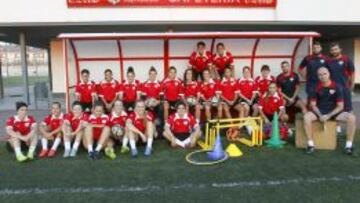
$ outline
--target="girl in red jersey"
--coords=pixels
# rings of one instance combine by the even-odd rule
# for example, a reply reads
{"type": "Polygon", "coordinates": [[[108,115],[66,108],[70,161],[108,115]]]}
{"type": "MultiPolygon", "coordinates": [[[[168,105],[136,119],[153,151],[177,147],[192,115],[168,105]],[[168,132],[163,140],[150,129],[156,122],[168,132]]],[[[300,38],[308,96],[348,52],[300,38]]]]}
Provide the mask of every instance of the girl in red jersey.
{"type": "Polygon", "coordinates": [[[144,154],[146,156],[150,156],[152,153],[152,146],[155,133],[154,118],[153,114],[146,110],[145,103],[142,101],[137,101],[135,107],[134,112],[130,113],[127,119],[126,123],[127,135],[129,139],[132,157],[137,157],[138,153],[136,146],[136,143],[140,138],[143,143],[146,143],[146,148],[144,154]]]}
{"type": "Polygon", "coordinates": [[[129,151],[129,149],[127,146],[129,141],[127,136],[125,136],[125,126],[128,115],[124,108],[123,103],[119,100],[117,100],[114,104],[114,106],[111,115],[110,113],[110,117],[111,135],[106,148],[105,151],[106,154],[113,159],[115,159],[116,158],[113,147],[116,142],[122,142],[122,144],[121,153],[125,153],[129,151]]]}
{"type": "Polygon", "coordinates": [[[275,82],[276,82],[276,78],[270,74],[271,71],[269,66],[267,65],[263,65],[261,68],[261,75],[257,77],[256,77],[255,81],[259,90],[260,95],[262,95],[268,91],[270,83],[275,82]]]}
{"type": "Polygon", "coordinates": [[[162,84],[164,95],[164,120],[165,122],[168,118],[168,117],[170,110],[175,110],[175,106],[178,100],[182,98],[183,98],[182,87],[182,81],[176,77],[177,72],[176,68],[172,65],[169,69],[168,77],[162,82],[162,84]]]}
{"type": "Polygon", "coordinates": [[[202,104],[199,103],[197,106],[198,110],[196,112],[197,114],[195,115],[198,120],[200,120],[201,115],[201,109],[205,109],[205,115],[207,120],[213,119],[212,118],[211,111],[214,107],[218,110],[218,114],[220,113],[219,109],[220,105],[220,94],[218,81],[213,80],[209,69],[205,69],[203,72],[203,82],[200,84],[198,97],[201,102],[202,100],[202,104]]]}
{"type": "Polygon", "coordinates": [[[36,132],[37,132],[37,125],[34,117],[28,115],[28,107],[26,103],[22,102],[16,102],[16,108],[17,114],[7,119],[6,124],[6,133],[8,137],[8,142],[11,146],[15,152],[16,158],[18,162],[23,162],[27,160],[31,160],[34,159],[34,155],[38,139],[36,132]],[[21,147],[24,142],[29,148],[27,155],[23,155],[21,147]]]}
{"type": "MultiPolygon", "coordinates": [[[[198,103],[199,85],[197,81],[195,80],[195,76],[192,69],[186,69],[184,73],[184,78],[182,86],[182,93],[184,94],[183,101],[186,105],[186,106],[189,111],[194,109],[194,108],[198,103]]],[[[196,108],[195,109],[196,113],[195,114],[197,115],[201,113],[197,112],[200,109],[196,108]]]]}
{"type": "Polygon", "coordinates": [[[110,122],[109,117],[105,114],[104,113],[104,108],[102,103],[100,102],[95,102],[93,110],[93,112],[89,117],[85,128],[84,135],[84,143],[83,141],[84,146],[88,151],[89,158],[92,160],[98,159],[99,157],[100,152],[107,143],[108,139],[110,135],[110,122]],[[93,147],[94,143],[96,143],[96,147],[94,151],[93,147]]]}
{"type": "Polygon", "coordinates": [[[88,118],[88,114],[82,111],[82,107],[80,102],[76,101],[72,104],[72,109],[70,113],[66,115],[65,116],[63,125],[63,129],[64,135],[63,134],[64,146],[65,149],[63,157],[65,158],[70,157],[75,157],[77,153],[80,144],[83,138],[84,130],[88,118]],[[71,142],[74,140],[73,146],[71,148],[71,142]]]}
{"type": "Polygon", "coordinates": [[[178,146],[184,148],[190,147],[192,148],[196,146],[196,143],[201,134],[200,128],[194,117],[187,111],[185,103],[179,102],[176,107],[177,111],[169,117],[166,123],[164,133],[164,137],[170,142],[172,147],[176,147],[178,146]]]}
{"type": "Polygon", "coordinates": [[[231,118],[231,112],[230,114],[231,109],[235,106],[238,99],[238,96],[239,90],[237,81],[232,77],[232,71],[230,67],[225,67],[224,77],[221,81],[219,87],[221,94],[221,99],[222,101],[220,105],[219,112],[220,110],[219,116],[221,119],[222,115],[222,111],[224,110],[226,119],[227,118],[231,118]]]}
{"type": "Polygon", "coordinates": [[[103,104],[107,113],[111,112],[112,107],[118,95],[117,95],[119,88],[119,83],[114,78],[113,80],[113,75],[112,70],[108,69],[106,69],[104,73],[105,77],[105,80],[101,81],[98,85],[98,95],[103,104]]]}
{"type": "Polygon", "coordinates": [[[212,56],[211,52],[206,50],[206,44],[202,41],[201,41],[197,43],[197,50],[193,52],[192,53],[189,60],[189,64],[188,67],[194,70],[194,74],[196,79],[198,80],[201,79],[203,71],[211,66],[212,62],[211,63],[212,56]]]}
{"type": "Polygon", "coordinates": [[[287,115],[285,111],[285,101],[280,95],[278,92],[276,82],[271,82],[273,83],[270,83],[268,91],[264,94],[260,96],[259,104],[259,108],[260,114],[266,123],[270,123],[273,119],[275,112],[278,112],[279,116],[279,120],[283,122],[287,121],[288,116],[287,115]]]}
{"type": "Polygon", "coordinates": [[[126,74],[127,79],[122,82],[119,89],[119,97],[123,102],[125,110],[129,112],[129,111],[133,111],[136,100],[140,99],[140,86],[141,86],[139,81],[135,80],[135,73],[133,67],[129,67],[127,71],[127,76],[126,74]]]}
{"type": "Polygon", "coordinates": [[[149,76],[148,80],[143,83],[141,87],[141,92],[142,96],[145,101],[146,107],[153,112],[158,110],[158,109],[160,102],[160,98],[163,93],[162,86],[161,82],[157,80],[157,72],[155,68],[156,67],[151,67],[148,74],[149,76]]]}
{"type": "Polygon", "coordinates": [[[61,111],[61,104],[58,102],[53,102],[51,110],[51,114],[45,117],[39,128],[40,133],[41,137],[42,150],[39,155],[40,158],[50,157],[54,157],[56,155],[56,151],[61,142],[63,134],[62,127],[64,118],[64,114],[61,111]],[[48,141],[53,141],[53,144],[50,150],[48,148],[48,141]]]}
{"type": "Polygon", "coordinates": [[[246,66],[243,69],[243,76],[242,78],[238,80],[239,95],[240,99],[239,102],[235,108],[239,111],[239,118],[248,117],[251,110],[252,110],[254,116],[258,115],[258,106],[256,100],[258,94],[258,90],[257,86],[255,82],[251,77],[251,74],[250,67],[246,66]]]}
{"type": "Polygon", "coordinates": [[[222,77],[223,79],[224,72],[226,67],[230,67],[232,71],[233,74],[234,72],[234,67],[233,62],[234,64],[234,59],[231,53],[225,49],[225,45],[221,42],[216,45],[216,54],[213,55],[212,59],[214,75],[216,76],[216,78],[220,80],[222,77]]]}

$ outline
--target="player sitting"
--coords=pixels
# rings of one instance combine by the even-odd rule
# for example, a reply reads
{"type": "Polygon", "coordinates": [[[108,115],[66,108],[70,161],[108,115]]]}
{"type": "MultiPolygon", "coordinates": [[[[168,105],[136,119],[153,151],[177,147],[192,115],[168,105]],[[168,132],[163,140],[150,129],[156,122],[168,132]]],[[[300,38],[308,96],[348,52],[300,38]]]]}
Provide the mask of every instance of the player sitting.
{"type": "Polygon", "coordinates": [[[136,147],[136,143],[140,138],[143,143],[146,143],[146,148],[144,154],[146,156],[150,156],[152,153],[152,147],[154,136],[155,131],[155,127],[153,122],[154,118],[152,113],[145,110],[145,103],[142,101],[137,101],[135,107],[134,112],[131,113],[128,117],[127,122],[126,120],[127,135],[129,139],[131,151],[131,155],[135,158],[138,154],[138,152],[136,147]]]}
{"type": "Polygon", "coordinates": [[[320,67],[318,71],[319,82],[316,89],[311,90],[309,95],[311,111],[307,112],[304,116],[304,127],[305,131],[308,141],[307,153],[310,154],[314,152],[315,146],[313,141],[312,126],[313,121],[319,120],[324,123],[329,120],[334,119],[337,121],[346,123],[347,130],[345,150],[346,154],[350,155],[354,152],[353,142],[355,134],[356,128],[356,119],[355,115],[351,112],[344,111],[344,91],[341,85],[337,84],[330,79],[330,74],[328,69],[324,67],[320,67]]]}
{"type": "Polygon", "coordinates": [[[185,103],[180,102],[176,106],[176,113],[173,114],[168,118],[163,135],[170,142],[172,147],[176,147],[178,146],[184,148],[188,147],[192,148],[196,146],[197,139],[200,137],[201,133],[200,128],[198,124],[193,116],[187,112],[185,103]]]}
{"type": "Polygon", "coordinates": [[[100,152],[107,142],[110,135],[110,124],[109,117],[105,114],[104,113],[104,108],[102,103],[100,102],[95,102],[94,108],[93,109],[93,113],[89,116],[87,124],[84,132],[85,138],[83,143],[85,148],[88,150],[89,159],[94,160],[99,158],[100,152]],[[93,147],[95,143],[97,144],[95,150],[93,150],[93,147]]]}
{"type": "Polygon", "coordinates": [[[28,116],[28,107],[26,103],[22,102],[16,102],[16,109],[17,113],[6,121],[6,133],[9,138],[8,141],[15,153],[16,158],[18,162],[23,162],[29,159],[30,160],[34,159],[34,154],[38,140],[36,132],[37,132],[37,125],[35,120],[33,116],[28,116]],[[30,146],[26,157],[23,155],[21,147],[23,143],[27,146],[30,146]]]}
{"type": "Polygon", "coordinates": [[[221,114],[220,110],[219,109],[221,105],[219,105],[220,103],[220,95],[219,86],[218,82],[212,79],[211,76],[210,71],[206,68],[203,72],[203,80],[199,87],[200,91],[198,96],[202,103],[203,104],[198,104],[198,109],[201,109],[195,112],[199,113],[197,114],[196,115],[196,119],[200,120],[201,114],[200,116],[201,111],[200,110],[204,108],[205,108],[205,115],[207,120],[208,120],[212,119],[211,110],[215,107],[218,111],[218,118],[220,118],[219,114],[221,114]]]}
{"type": "Polygon", "coordinates": [[[116,154],[114,152],[113,146],[118,142],[122,142],[122,144],[121,153],[125,153],[129,151],[129,149],[127,146],[129,141],[127,136],[125,136],[125,125],[127,118],[128,115],[125,110],[123,104],[120,100],[116,100],[118,101],[115,101],[113,109],[111,114],[110,117],[111,135],[109,140],[105,149],[105,154],[107,154],[111,159],[115,159],[116,158],[116,154]]]}
{"type": "Polygon", "coordinates": [[[56,153],[56,151],[61,142],[63,134],[62,129],[63,122],[64,116],[62,112],[61,111],[61,104],[58,102],[53,102],[51,110],[51,114],[45,117],[39,128],[41,136],[41,139],[42,149],[39,155],[40,158],[50,157],[54,157],[56,153]],[[53,144],[50,150],[48,148],[48,142],[53,140],[53,144]]]}
{"type": "Polygon", "coordinates": [[[277,88],[276,83],[270,83],[268,92],[264,93],[266,94],[261,95],[259,102],[259,106],[260,114],[264,120],[266,124],[271,122],[273,119],[274,114],[277,112],[279,115],[279,120],[282,122],[286,122],[288,117],[285,111],[285,106],[284,108],[285,103],[284,99],[281,97],[277,90],[277,88]]]}
{"type": "Polygon", "coordinates": [[[196,115],[199,115],[200,113],[200,109],[198,108],[194,108],[196,107],[198,103],[199,85],[197,81],[196,82],[195,77],[192,69],[186,69],[184,73],[184,78],[182,86],[182,93],[184,94],[183,101],[186,105],[188,110],[191,111],[195,109],[196,115]]]}
{"type": "Polygon", "coordinates": [[[221,99],[222,101],[220,105],[219,111],[219,116],[221,119],[222,115],[222,112],[224,109],[226,118],[231,118],[231,110],[236,104],[237,103],[239,90],[237,81],[232,76],[232,72],[231,67],[226,67],[225,70],[223,79],[222,79],[219,87],[221,94],[221,99]]]}
{"type": "Polygon", "coordinates": [[[63,157],[65,158],[70,157],[75,157],[77,153],[80,144],[83,138],[84,130],[88,118],[88,114],[82,111],[82,107],[80,102],[76,101],[72,104],[72,109],[70,113],[66,115],[65,115],[63,127],[64,136],[63,137],[64,143],[64,147],[65,149],[63,157]],[[71,142],[74,141],[72,148],[71,146],[71,142]]]}

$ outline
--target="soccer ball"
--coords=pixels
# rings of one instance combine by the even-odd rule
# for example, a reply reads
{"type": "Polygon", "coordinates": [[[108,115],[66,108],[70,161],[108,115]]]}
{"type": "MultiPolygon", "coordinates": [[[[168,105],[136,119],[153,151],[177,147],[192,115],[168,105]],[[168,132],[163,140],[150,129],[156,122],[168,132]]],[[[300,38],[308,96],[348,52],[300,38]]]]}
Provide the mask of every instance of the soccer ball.
{"type": "Polygon", "coordinates": [[[190,97],[186,99],[187,102],[189,106],[195,106],[196,104],[196,99],[194,97],[190,97]]]}
{"type": "Polygon", "coordinates": [[[146,106],[152,108],[152,107],[156,107],[157,103],[157,100],[153,98],[150,98],[146,100],[146,106]]]}
{"type": "Polygon", "coordinates": [[[117,125],[115,126],[113,126],[112,129],[112,133],[115,137],[119,137],[123,135],[124,134],[124,130],[121,126],[117,125]]]}
{"type": "Polygon", "coordinates": [[[219,103],[219,98],[216,96],[215,96],[211,99],[211,103],[213,106],[217,106],[219,103]]]}

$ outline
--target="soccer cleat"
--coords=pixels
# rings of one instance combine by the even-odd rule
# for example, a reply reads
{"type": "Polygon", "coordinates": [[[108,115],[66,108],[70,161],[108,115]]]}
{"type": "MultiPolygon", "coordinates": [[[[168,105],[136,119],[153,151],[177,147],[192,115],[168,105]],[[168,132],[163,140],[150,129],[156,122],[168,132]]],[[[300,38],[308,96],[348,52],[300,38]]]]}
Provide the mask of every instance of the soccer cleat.
{"type": "Polygon", "coordinates": [[[30,160],[33,160],[34,158],[34,151],[30,151],[30,149],[27,154],[27,158],[30,160]]]}
{"type": "Polygon", "coordinates": [[[129,147],[125,146],[122,146],[121,149],[121,153],[124,154],[129,152],[130,151],[129,147]]]}
{"type": "Polygon", "coordinates": [[[56,155],[56,151],[51,149],[48,153],[47,156],[47,157],[51,158],[55,156],[56,155]]]}
{"type": "Polygon", "coordinates": [[[131,156],[135,158],[136,156],[137,158],[138,152],[136,148],[135,149],[131,149],[131,156]]]}
{"type": "Polygon", "coordinates": [[[70,152],[72,151],[68,150],[65,150],[63,156],[63,158],[68,158],[70,156],[70,152]]]}
{"type": "Polygon", "coordinates": [[[92,151],[90,152],[88,152],[88,156],[90,160],[95,160],[94,156],[94,152],[92,151]]]}
{"type": "Polygon", "coordinates": [[[109,147],[105,148],[105,155],[109,158],[113,160],[116,159],[116,154],[114,153],[114,149],[112,148],[107,148],[109,147]]]}
{"type": "Polygon", "coordinates": [[[146,156],[150,156],[152,153],[152,148],[150,147],[146,147],[144,154],[146,156]]]}
{"type": "Polygon", "coordinates": [[[310,154],[314,153],[315,150],[314,146],[307,146],[306,153],[308,154],[310,154]]]}
{"type": "Polygon", "coordinates": [[[93,153],[93,156],[94,160],[100,159],[100,152],[95,150],[93,153]]]}
{"type": "Polygon", "coordinates": [[[70,153],[70,157],[75,157],[77,153],[77,150],[73,149],[72,149],[70,153]]]}
{"type": "Polygon", "coordinates": [[[352,147],[346,147],[345,149],[345,153],[348,155],[352,155],[354,151],[354,148],[352,147]]]}
{"type": "Polygon", "coordinates": [[[16,158],[18,162],[23,162],[27,160],[28,158],[21,153],[17,155],[16,154],[16,158]]]}
{"type": "Polygon", "coordinates": [[[50,150],[44,149],[42,149],[39,155],[39,158],[45,158],[47,155],[49,151],[50,150]]]}

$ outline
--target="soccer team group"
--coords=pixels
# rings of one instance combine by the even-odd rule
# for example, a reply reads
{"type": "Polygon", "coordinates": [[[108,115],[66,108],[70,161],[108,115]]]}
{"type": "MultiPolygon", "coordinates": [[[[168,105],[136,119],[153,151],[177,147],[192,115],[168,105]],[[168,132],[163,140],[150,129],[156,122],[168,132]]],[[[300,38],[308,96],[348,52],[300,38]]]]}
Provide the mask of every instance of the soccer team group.
{"type": "Polygon", "coordinates": [[[293,72],[291,66],[288,61],[283,61],[281,65],[282,73],[275,78],[271,73],[270,67],[266,65],[261,66],[261,75],[253,79],[250,67],[246,66],[242,68],[242,77],[238,80],[234,74],[234,59],[223,43],[217,43],[215,55],[206,50],[205,42],[198,42],[196,51],[191,54],[188,67],[182,79],[177,78],[177,71],[175,67],[169,67],[167,78],[158,81],[156,68],[151,67],[148,73],[148,80],[141,82],[137,80],[134,69],[129,67],[126,74],[126,79],[120,83],[113,79],[112,71],[108,68],[104,73],[104,80],[97,84],[90,80],[90,72],[84,68],[81,72],[81,79],[75,87],[75,100],[72,104],[70,113],[66,114],[62,113],[60,102],[53,102],[50,114],[38,125],[33,116],[28,115],[28,107],[26,103],[20,102],[16,103],[16,114],[8,119],[6,123],[6,130],[8,138],[8,144],[15,153],[17,161],[21,162],[34,159],[36,148],[40,141],[42,149],[38,155],[39,158],[55,157],[58,146],[62,144],[64,148],[63,157],[75,157],[81,144],[88,152],[89,159],[95,160],[99,158],[102,150],[109,159],[115,159],[117,154],[114,148],[119,145],[120,153],[129,153],[134,157],[138,156],[137,145],[144,144],[144,156],[150,156],[153,151],[153,143],[155,138],[162,137],[167,139],[172,147],[189,148],[195,147],[197,140],[201,135],[201,126],[207,120],[215,118],[230,118],[234,115],[240,117],[261,116],[265,123],[270,123],[277,111],[280,123],[286,123],[288,119],[287,110],[296,108],[304,114],[304,126],[308,141],[307,153],[313,153],[315,147],[312,136],[312,122],[316,120],[323,122],[333,119],[347,124],[345,154],[352,154],[354,149],[353,142],[355,131],[355,116],[352,110],[351,92],[354,87],[354,66],[352,61],[346,56],[342,54],[338,43],[331,44],[329,58],[322,53],[322,45],[317,42],[313,44],[313,53],[303,59],[299,68],[299,72],[306,80],[307,101],[299,98],[300,84],[299,76],[293,72]],[[27,153],[22,152],[26,147],[27,153]]]}

